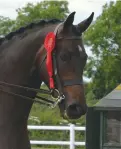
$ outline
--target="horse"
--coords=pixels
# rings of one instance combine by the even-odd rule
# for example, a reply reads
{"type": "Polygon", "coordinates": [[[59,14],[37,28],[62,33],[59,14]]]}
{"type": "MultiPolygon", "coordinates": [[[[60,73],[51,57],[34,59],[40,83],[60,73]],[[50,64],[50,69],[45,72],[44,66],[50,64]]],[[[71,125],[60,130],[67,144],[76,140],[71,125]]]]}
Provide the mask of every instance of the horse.
{"type": "Polygon", "coordinates": [[[58,101],[55,102],[51,100],[43,99],[43,100],[52,105],[59,105],[60,112],[63,118],[73,119],[77,119],[86,113],[87,109],[86,101],[84,96],[83,73],[87,58],[87,55],[83,45],[82,37],[82,33],[87,30],[93,19],[94,13],[91,14],[88,18],[81,22],[76,25],[73,25],[74,17],[76,12],[73,12],[63,21],[55,19],[49,20],[41,20],[38,22],[32,23],[6,35],[5,37],[0,39],[0,105],[0,149],[29,149],[31,148],[27,130],[27,122],[29,114],[35,98],[38,92],[42,93],[46,93],[50,95],[58,101]],[[51,90],[46,91],[39,88],[43,81],[51,90]]]}

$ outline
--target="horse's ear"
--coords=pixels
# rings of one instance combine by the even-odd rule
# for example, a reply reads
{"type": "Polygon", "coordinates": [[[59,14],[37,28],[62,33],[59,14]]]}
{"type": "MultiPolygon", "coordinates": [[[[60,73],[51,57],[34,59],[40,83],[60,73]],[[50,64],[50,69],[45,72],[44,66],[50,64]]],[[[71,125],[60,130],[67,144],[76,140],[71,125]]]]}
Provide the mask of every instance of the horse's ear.
{"type": "Polygon", "coordinates": [[[64,28],[68,27],[73,24],[75,12],[72,12],[67,18],[64,23],[64,28]]]}
{"type": "Polygon", "coordinates": [[[84,32],[89,26],[91,23],[93,19],[94,13],[93,11],[92,13],[88,18],[77,25],[77,28],[80,33],[84,32]]]}

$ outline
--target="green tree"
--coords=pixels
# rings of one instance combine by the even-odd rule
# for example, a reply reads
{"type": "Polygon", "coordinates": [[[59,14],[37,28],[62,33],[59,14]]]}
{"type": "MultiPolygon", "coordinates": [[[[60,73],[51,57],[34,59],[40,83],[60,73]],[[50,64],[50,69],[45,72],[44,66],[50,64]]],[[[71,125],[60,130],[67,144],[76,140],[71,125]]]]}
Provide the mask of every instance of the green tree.
{"type": "Polygon", "coordinates": [[[18,16],[17,16],[16,20],[17,26],[22,26],[26,24],[30,23],[34,21],[37,21],[41,19],[54,19],[52,18],[61,19],[65,19],[67,15],[69,12],[68,6],[68,2],[66,0],[64,1],[43,1],[36,4],[35,5],[31,3],[28,3],[25,7],[17,9],[18,16]]]}
{"type": "Polygon", "coordinates": [[[14,30],[15,26],[15,21],[10,19],[7,17],[0,16],[0,36],[2,37],[6,34],[7,34],[13,30],[14,30]]]}
{"type": "Polygon", "coordinates": [[[68,1],[64,0],[66,1],[43,1],[35,4],[29,3],[25,6],[16,10],[17,12],[17,16],[15,20],[11,20],[10,18],[6,17],[0,16],[0,36],[4,36],[6,34],[28,24],[32,22],[38,21],[42,19],[51,19],[55,18],[58,19],[62,19],[62,20],[66,18],[66,17],[69,12],[68,5],[68,1]]]}
{"type": "Polygon", "coordinates": [[[114,2],[110,2],[110,4],[105,4],[103,7],[103,11],[102,13],[96,20],[86,33],[85,36],[85,43],[89,46],[91,47],[93,58],[88,59],[90,60],[86,68],[86,72],[87,76],[92,78],[92,82],[93,82],[90,87],[90,89],[92,89],[94,93],[96,98],[99,99],[109,92],[114,88],[120,83],[121,83],[121,10],[121,1],[118,1],[114,2]]]}

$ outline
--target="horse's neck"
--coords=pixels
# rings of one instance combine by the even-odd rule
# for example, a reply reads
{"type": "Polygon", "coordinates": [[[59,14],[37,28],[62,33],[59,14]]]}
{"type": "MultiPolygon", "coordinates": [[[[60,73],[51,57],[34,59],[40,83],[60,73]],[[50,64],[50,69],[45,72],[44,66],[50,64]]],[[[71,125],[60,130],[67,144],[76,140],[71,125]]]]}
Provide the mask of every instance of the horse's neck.
{"type": "Polygon", "coordinates": [[[28,75],[32,75],[35,66],[34,64],[36,56],[37,51],[38,51],[43,43],[45,34],[46,34],[46,29],[41,29],[41,31],[32,32],[26,36],[22,39],[18,39],[14,38],[10,41],[11,43],[12,44],[8,43],[9,45],[5,50],[4,48],[3,53],[1,53],[0,66],[0,70],[2,70],[1,74],[0,75],[0,79],[5,81],[8,82],[12,83],[19,84],[23,82],[26,83],[26,82],[29,77],[28,75]]]}

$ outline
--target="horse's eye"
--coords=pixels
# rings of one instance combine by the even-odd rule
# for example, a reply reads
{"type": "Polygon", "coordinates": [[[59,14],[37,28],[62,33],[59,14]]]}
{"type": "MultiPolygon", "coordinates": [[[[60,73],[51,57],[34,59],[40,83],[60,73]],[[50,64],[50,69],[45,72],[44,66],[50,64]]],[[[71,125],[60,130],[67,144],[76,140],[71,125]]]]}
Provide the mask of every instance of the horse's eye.
{"type": "Polygon", "coordinates": [[[60,55],[61,60],[66,62],[67,61],[71,60],[71,55],[68,51],[67,53],[64,53],[60,55]]]}

